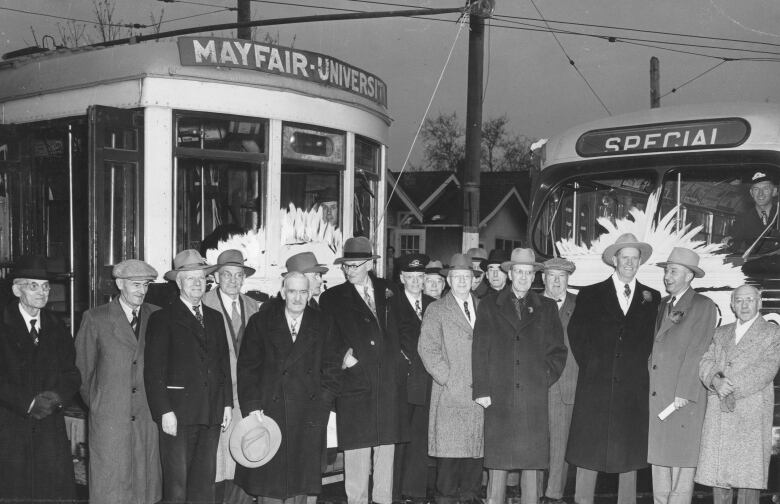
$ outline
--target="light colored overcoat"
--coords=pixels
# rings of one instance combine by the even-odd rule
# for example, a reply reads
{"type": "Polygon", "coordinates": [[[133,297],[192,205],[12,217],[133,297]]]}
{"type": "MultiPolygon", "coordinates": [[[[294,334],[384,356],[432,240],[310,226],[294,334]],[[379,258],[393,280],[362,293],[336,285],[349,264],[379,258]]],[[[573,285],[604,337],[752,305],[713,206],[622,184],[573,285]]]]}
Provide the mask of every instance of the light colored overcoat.
{"type": "Polygon", "coordinates": [[[233,387],[233,410],[231,423],[225,431],[221,432],[217,451],[216,476],[216,482],[234,479],[236,464],[229,451],[229,443],[230,435],[235,426],[243,417],[238,400],[237,385],[237,359],[243,339],[244,330],[250,317],[258,311],[258,302],[243,294],[239,295],[242,308],[242,322],[241,329],[238,334],[234,334],[231,322],[231,306],[224,307],[219,296],[217,287],[206,293],[202,299],[203,304],[217,310],[223,316],[229,352],[231,376],[233,387]]]}
{"type": "Polygon", "coordinates": [[[149,317],[158,307],[145,303],[139,309],[139,336],[137,340],[118,299],[85,312],[76,339],[76,363],[82,375],[81,395],[89,409],[88,425],[90,502],[101,504],[143,504],[160,501],[162,495],[162,480],[159,454],[158,429],[149,410],[144,382],[144,353],[146,329],[149,317]]]}
{"type": "Polygon", "coordinates": [[[698,372],[702,382],[710,387],[701,441],[701,448],[695,482],[709,486],[763,489],[767,487],[768,471],[771,453],[774,398],[773,380],[780,365],[780,328],[759,316],[737,344],[735,344],[735,323],[721,327],[716,330],[712,344],[701,360],[698,372]],[[736,408],[730,412],[721,405],[721,401],[711,386],[713,378],[717,372],[723,372],[735,385],[736,408]]]}
{"type": "Polygon", "coordinates": [[[711,344],[717,318],[717,308],[711,300],[689,288],[669,311],[669,295],[661,301],[656,322],[656,333],[652,353],[648,362],[650,379],[649,410],[648,462],[655,465],[670,467],[697,467],[701,432],[707,400],[706,391],[698,376],[698,363],[711,344]],[[662,422],[657,415],[673,402],[676,396],[690,401],[686,406],[674,412],[662,422]]]}
{"type": "MultiPolygon", "coordinates": [[[[435,457],[460,458],[483,458],[483,408],[474,402],[472,395],[472,355],[473,331],[452,292],[448,292],[444,297],[430,304],[423,318],[418,348],[418,352],[425,368],[433,376],[428,435],[428,454],[435,457]]],[[[472,300],[476,309],[478,301],[473,295],[472,300]]]]}

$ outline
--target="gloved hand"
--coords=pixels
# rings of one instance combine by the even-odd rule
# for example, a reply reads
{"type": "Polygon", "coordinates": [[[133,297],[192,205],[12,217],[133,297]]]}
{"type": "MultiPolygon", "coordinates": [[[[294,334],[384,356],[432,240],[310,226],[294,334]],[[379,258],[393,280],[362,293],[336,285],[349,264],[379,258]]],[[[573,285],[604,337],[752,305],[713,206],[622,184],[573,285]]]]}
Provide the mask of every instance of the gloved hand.
{"type": "Polygon", "coordinates": [[[62,407],[62,400],[56,392],[50,391],[44,391],[35,396],[32,408],[30,412],[31,417],[37,420],[42,420],[58,410],[62,407]]]}

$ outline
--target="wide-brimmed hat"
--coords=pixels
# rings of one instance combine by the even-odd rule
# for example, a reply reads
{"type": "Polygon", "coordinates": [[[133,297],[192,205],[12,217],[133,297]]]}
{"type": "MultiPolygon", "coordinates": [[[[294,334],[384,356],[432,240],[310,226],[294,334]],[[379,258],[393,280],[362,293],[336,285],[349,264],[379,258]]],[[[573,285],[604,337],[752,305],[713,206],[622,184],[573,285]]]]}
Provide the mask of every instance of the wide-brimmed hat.
{"type": "Polygon", "coordinates": [[[442,261],[437,260],[433,260],[426,264],[424,272],[426,274],[435,274],[442,275],[441,271],[443,267],[442,261]]]}
{"type": "Polygon", "coordinates": [[[614,266],[612,259],[617,253],[620,250],[624,248],[637,248],[640,252],[640,264],[644,264],[652,254],[652,246],[647,243],[638,241],[635,235],[631,233],[625,233],[617,238],[614,244],[607,246],[602,255],[603,262],[610,266],[614,266]]]}
{"type": "Polygon", "coordinates": [[[249,414],[235,426],[230,436],[229,445],[230,452],[235,461],[243,467],[252,468],[260,467],[270,461],[279,449],[282,437],[281,431],[277,423],[267,415],[263,415],[263,420],[258,419],[255,414],[249,414]]]}
{"type": "Polygon", "coordinates": [[[557,270],[564,271],[571,274],[576,270],[576,266],[573,262],[561,257],[556,257],[548,260],[543,263],[543,268],[545,271],[550,270],[557,270]]]}
{"type": "Polygon", "coordinates": [[[355,260],[366,260],[379,258],[380,256],[372,253],[372,249],[371,242],[365,237],[354,237],[346,240],[343,247],[343,256],[334,260],[334,264],[340,264],[346,261],[355,260]]]}
{"type": "Polygon", "coordinates": [[[510,254],[508,250],[502,249],[493,249],[489,254],[485,263],[486,267],[493,264],[497,264],[500,265],[506,261],[510,260],[510,254]]]}
{"type": "Polygon", "coordinates": [[[486,269],[487,265],[486,261],[488,257],[487,251],[482,248],[474,247],[467,250],[466,255],[470,257],[472,262],[479,262],[479,268],[484,272],[486,269]]]}
{"type": "Polygon", "coordinates": [[[151,266],[145,262],[137,259],[128,259],[115,265],[112,270],[112,276],[116,279],[141,280],[155,280],[158,276],[158,272],[151,266]]]}
{"type": "Polygon", "coordinates": [[[218,266],[208,265],[205,260],[197,250],[191,249],[187,249],[178,253],[175,257],[173,263],[173,269],[165,273],[164,276],[165,280],[175,281],[179,272],[185,271],[204,270],[205,275],[213,272],[218,266]]]}
{"type": "Polygon", "coordinates": [[[288,258],[285,264],[287,270],[283,275],[283,276],[290,272],[311,273],[318,273],[323,274],[328,272],[330,270],[323,264],[319,264],[313,252],[301,252],[288,258]]]}
{"type": "Polygon", "coordinates": [[[667,260],[668,261],[657,263],[657,266],[664,268],[669,264],[677,264],[685,267],[692,271],[695,278],[701,278],[706,274],[698,265],[700,260],[700,256],[692,250],[681,247],[674,247],[671,252],[667,260]]]}
{"type": "Polygon", "coordinates": [[[472,264],[472,259],[469,255],[457,253],[451,256],[448,267],[440,269],[440,274],[447,276],[450,271],[461,270],[465,270],[470,271],[474,274],[482,274],[482,271],[474,268],[472,264]]]}
{"type": "Polygon", "coordinates": [[[533,250],[529,248],[515,248],[512,252],[509,260],[502,263],[501,268],[508,273],[514,265],[529,265],[533,266],[535,271],[543,270],[543,265],[537,261],[533,250]]]}
{"type": "Polygon", "coordinates": [[[254,274],[256,270],[255,269],[245,265],[245,259],[242,252],[236,249],[230,249],[224,251],[218,256],[215,271],[219,271],[223,266],[233,266],[242,267],[246,276],[250,276],[254,274]]]}
{"type": "Polygon", "coordinates": [[[50,280],[55,276],[47,269],[47,260],[44,256],[38,255],[26,255],[20,257],[15,263],[9,277],[13,279],[20,278],[42,280],[50,280]]]}
{"type": "Polygon", "coordinates": [[[425,272],[426,266],[429,262],[429,258],[427,255],[418,253],[413,253],[402,256],[398,260],[398,267],[401,272],[425,272]]]}

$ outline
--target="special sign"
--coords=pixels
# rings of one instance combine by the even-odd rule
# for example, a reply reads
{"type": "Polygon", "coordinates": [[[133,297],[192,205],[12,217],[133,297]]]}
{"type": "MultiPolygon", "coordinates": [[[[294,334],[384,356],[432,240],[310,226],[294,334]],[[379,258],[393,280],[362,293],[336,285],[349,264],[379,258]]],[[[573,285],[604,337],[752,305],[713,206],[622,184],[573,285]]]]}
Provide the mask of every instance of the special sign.
{"type": "Polygon", "coordinates": [[[660,124],[589,131],[580,136],[576,145],[576,150],[579,155],[584,157],[651,152],[674,151],[738,146],[748,138],[750,131],[749,125],[745,120],[737,118],[720,119],[660,124]]]}
{"type": "Polygon", "coordinates": [[[269,44],[233,39],[210,37],[180,37],[177,42],[182,66],[215,66],[239,68],[264,72],[296,78],[342,89],[367,98],[387,108],[387,88],[385,83],[376,76],[344,62],[326,55],[269,44]]]}

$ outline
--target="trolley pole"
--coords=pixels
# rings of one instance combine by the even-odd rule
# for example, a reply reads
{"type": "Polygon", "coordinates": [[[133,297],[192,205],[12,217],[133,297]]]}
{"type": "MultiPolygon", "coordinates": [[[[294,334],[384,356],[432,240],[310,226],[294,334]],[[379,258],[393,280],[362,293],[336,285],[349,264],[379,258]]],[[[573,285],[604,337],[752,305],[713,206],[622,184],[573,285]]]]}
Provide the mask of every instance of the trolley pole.
{"type": "Polygon", "coordinates": [[[651,90],[650,94],[651,104],[651,108],[660,108],[660,65],[657,57],[653,56],[650,60],[650,78],[651,90]]]}
{"type": "MultiPolygon", "coordinates": [[[[251,21],[251,0],[237,0],[237,23],[247,23],[251,21]]],[[[251,32],[252,28],[249,26],[238,26],[237,31],[237,39],[251,40],[252,36],[251,32]]]]}

